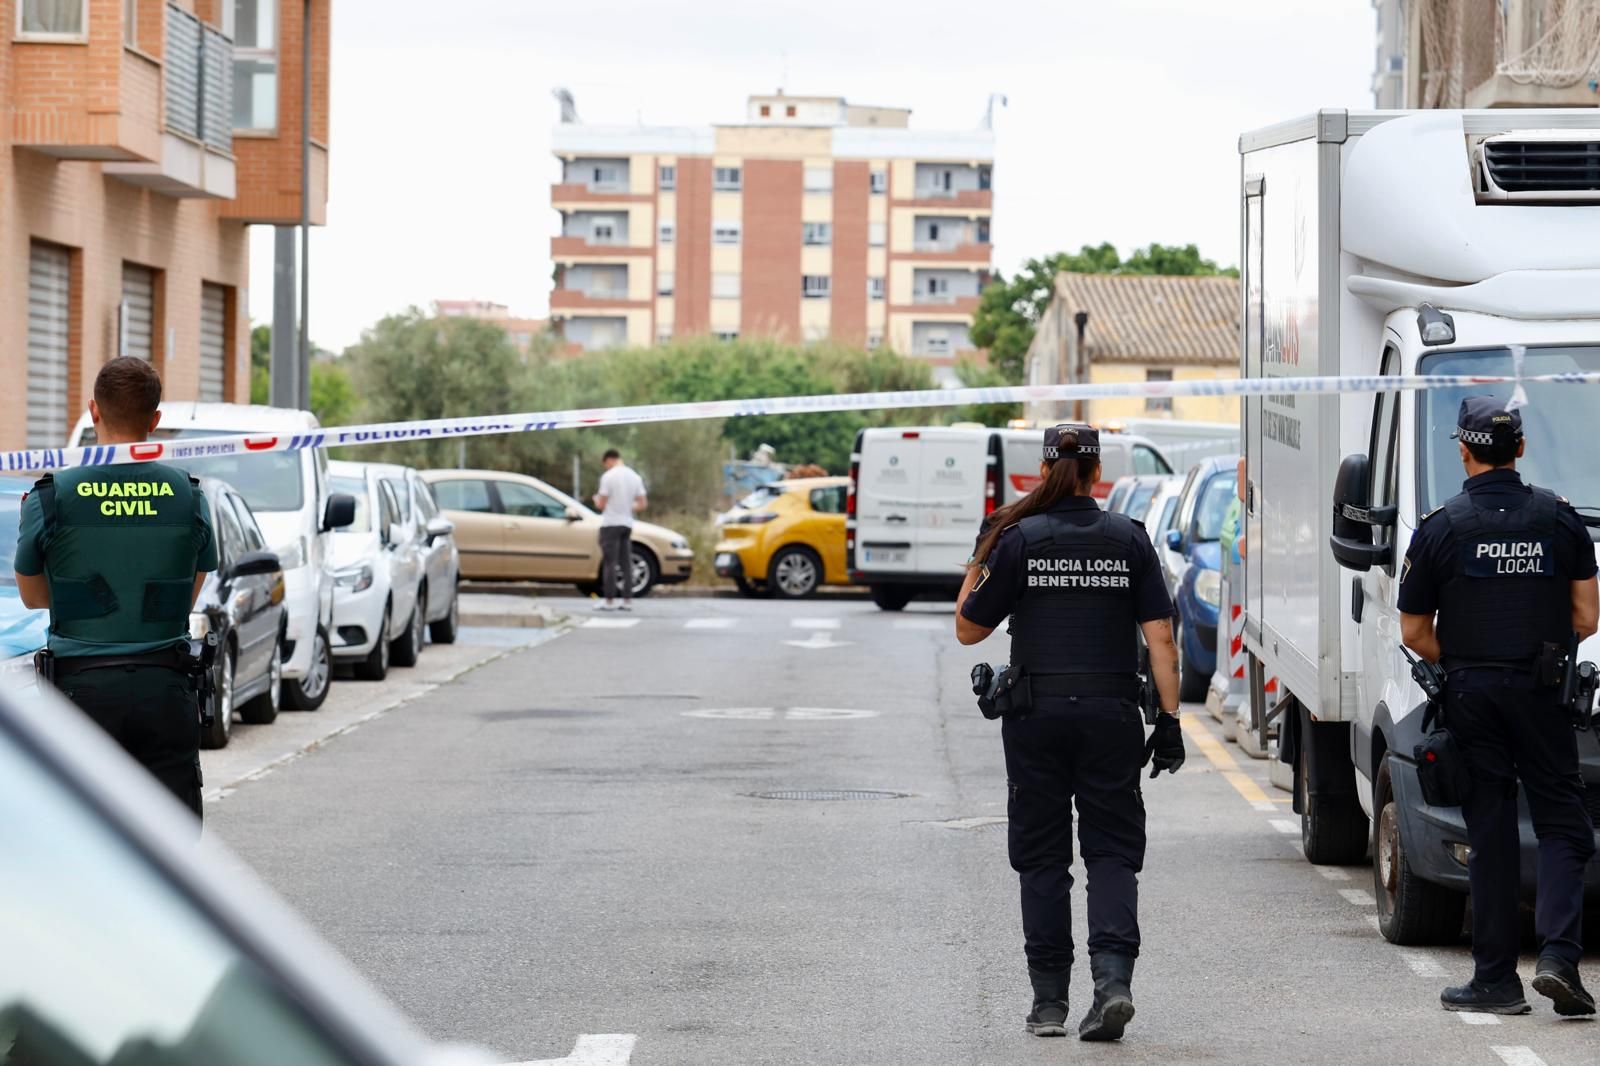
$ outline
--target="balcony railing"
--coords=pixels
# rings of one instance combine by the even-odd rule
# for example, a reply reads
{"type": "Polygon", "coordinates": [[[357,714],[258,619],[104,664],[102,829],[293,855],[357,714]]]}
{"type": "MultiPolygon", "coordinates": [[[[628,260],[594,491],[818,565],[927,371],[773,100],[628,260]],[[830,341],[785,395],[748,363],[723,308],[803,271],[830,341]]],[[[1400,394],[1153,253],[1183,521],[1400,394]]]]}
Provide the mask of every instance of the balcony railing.
{"type": "Polygon", "coordinates": [[[204,144],[220,152],[230,153],[232,149],[232,114],[233,47],[230,40],[192,14],[169,3],[166,10],[167,36],[165,51],[165,126],[168,131],[204,144]]]}

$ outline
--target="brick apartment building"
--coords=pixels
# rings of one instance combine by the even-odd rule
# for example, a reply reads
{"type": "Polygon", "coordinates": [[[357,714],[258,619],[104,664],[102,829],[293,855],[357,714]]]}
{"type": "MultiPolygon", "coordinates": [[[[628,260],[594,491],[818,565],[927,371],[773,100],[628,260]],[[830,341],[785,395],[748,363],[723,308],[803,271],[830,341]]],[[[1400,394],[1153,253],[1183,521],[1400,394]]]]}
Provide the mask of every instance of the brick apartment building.
{"type": "Polygon", "coordinates": [[[528,356],[535,337],[546,330],[547,320],[515,316],[507,305],[481,300],[436,300],[433,305],[434,315],[443,318],[471,318],[497,325],[506,332],[508,338],[521,355],[528,356]]]}
{"type": "Polygon", "coordinates": [[[745,124],[698,127],[622,127],[563,122],[554,129],[553,148],[563,165],[563,181],[552,189],[552,205],[561,215],[560,235],[551,240],[557,278],[551,301],[551,318],[569,343],[590,349],[622,344],[643,345],[681,335],[770,336],[792,341],[831,338],[872,348],[884,345],[946,367],[973,348],[966,329],[991,265],[993,134],[987,127],[958,133],[910,129],[910,110],[850,105],[842,98],[779,95],[749,97],[745,124]]]}
{"type": "MultiPolygon", "coordinates": [[[[87,404],[95,372],[120,353],[151,359],[164,374],[167,398],[248,401],[248,224],[294,224],[300,220],[303,0],[0,0],[0,95],[6,106],[0,130],[0,374],[27,384],[0,397],[0,448],[59,446],[87,404]]],[[[323,223],[327,183],[329,0],[312,0],[311,221],[323,223]]]]}

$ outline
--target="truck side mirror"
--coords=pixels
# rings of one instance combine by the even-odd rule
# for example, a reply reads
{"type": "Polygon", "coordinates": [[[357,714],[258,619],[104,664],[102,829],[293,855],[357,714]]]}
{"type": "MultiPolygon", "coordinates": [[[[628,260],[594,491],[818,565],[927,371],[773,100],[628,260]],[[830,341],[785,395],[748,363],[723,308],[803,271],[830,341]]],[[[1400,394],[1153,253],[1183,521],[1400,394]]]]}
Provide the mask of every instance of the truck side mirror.
{"type": "Polygon", "coordinates": [[[1370,462],[1367,455],[1356,453],[1345,457],[1341,463],[1335,481],[1333,497],[1333,530],[1330,539],[1330,548],[1337,562],[1347,569],[1363,572],[1393,562],[1393,544],[1374,545],[1373,526],[1393,526],[1397,518],[1397,507],[1371,508],[1370,503],[1370,462]]]}

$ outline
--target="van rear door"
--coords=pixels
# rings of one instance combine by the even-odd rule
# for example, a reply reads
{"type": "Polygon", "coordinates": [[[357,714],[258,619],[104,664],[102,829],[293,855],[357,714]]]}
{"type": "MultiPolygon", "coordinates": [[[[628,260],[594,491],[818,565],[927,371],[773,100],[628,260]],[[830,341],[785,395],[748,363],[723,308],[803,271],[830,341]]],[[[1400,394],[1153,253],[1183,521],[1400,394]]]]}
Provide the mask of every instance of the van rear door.
{"type": "Polygon", "coordinates": [[[916,474],[921,506],[914,511],[916,571],[937,578],[946,577],[958,582],[970,556],[985,514],[986,481],[991,461],[990,439],[994,431],[975,429],[921,429],[921,453],[916,474]]]}
{"type": "Polygon", "coordinates": [[[1043,430],[1006,430],[1000,432],[1003,442],[1003,493],[1002,504],[1011,504],[1025,496],[1040,484],[1039,466],[1042,460],[1043,430]]]}
{"type": "Polygon", "coordinates": [[[917,432],[882,429],[862,432],[856,491],[856,568],[868,576],[875,573],[908,574],[914,572],[914,518],[917,508],[918,470],[921,454],[917,432]]]}

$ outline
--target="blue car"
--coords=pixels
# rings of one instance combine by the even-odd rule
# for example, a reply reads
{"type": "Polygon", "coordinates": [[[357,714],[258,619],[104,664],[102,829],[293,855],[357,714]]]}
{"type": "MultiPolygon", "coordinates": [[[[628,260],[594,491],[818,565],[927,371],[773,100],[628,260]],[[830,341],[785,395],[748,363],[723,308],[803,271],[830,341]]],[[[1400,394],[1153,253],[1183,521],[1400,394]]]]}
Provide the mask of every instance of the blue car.
{"type": "Polygon", "coordinates": [[[22,604],[14,576],[14,557],[22,498],[32,485],[32,480],[13,477],[0,477],[0,685],[9,688],[25,688],[34,685],[32,655],[45,645],[48,625],[48,611],[27,608],[22,604]]]}
{"type": "Polygon", "coordinates": [[[1237,490],[1237,456],[1209,458],[1192,468],[1179,499],[1176,524],[1166,535],[1174,572],[1167,573],[1177,613],[1177,638],[1181,664],[1180,694],[1183,701],[1202,701],[1215,668],[1221,585],[1221,559],[1220,536],[1224,519],[1237,490]]]}

